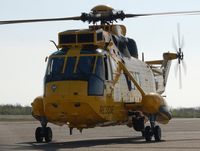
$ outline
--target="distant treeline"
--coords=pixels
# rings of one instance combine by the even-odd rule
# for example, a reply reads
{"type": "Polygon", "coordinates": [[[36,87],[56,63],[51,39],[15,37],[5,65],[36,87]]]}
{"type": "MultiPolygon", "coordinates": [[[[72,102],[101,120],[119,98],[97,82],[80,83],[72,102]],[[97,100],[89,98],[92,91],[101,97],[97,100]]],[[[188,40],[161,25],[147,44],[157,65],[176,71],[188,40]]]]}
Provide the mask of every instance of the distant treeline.
{"type": "MultiPolygon", "coordinates": [[[[0,115],[31,115],[31,107],[29,106],[23,106],[18,104],[16,105],[0,105],[0,115]]],[[[200,118],[200,107],[196,108],[181,108],[171,109],[171,110],[173,117],[182,118],[200,118]]]]}
{"type": "Polygon", "coordinates": [[[171,109],[173,117],[184,118],[200,118],[200,107],[196,108],[183,108],[171,109]]]}
{"type": "Polygon", "coordinates": [[[29,106],[23,106],[18,104],[16,105],[0,105],[0,115],[31,115],[31,107],[29,106]]]}

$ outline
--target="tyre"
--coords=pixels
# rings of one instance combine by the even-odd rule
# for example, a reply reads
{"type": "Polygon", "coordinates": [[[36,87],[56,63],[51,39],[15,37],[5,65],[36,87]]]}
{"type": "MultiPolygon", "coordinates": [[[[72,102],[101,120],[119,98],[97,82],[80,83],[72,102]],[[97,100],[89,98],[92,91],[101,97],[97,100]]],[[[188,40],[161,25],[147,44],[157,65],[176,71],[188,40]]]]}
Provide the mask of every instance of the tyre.
{"type": "Polygon", "coordinates": [[[45,141],[47,142],[51,142],[52,140],[52,131],[50,127],[46,127],[45,130],[45,141]]]}
{"type": "Polygon", "coordinates": [[[146,126],[145,128],[144,135],[145,139],[147,142],[151,141],[152,137],[152,131],[150,126],[146,126]]]}
{"type": "Polygon", "coordinates": [[[159,126],[155,126],[154,131],[154,135],[155,141],[160,141],[161,139],[161,128],[159,126]]]}
{"type": "Polygon", "coordinates": [[[43,140],[42,132],[42,128],[41,127],[37,127],[36,131],[35,132],[35,138],[37,142],[42,142],[43,140]]]}

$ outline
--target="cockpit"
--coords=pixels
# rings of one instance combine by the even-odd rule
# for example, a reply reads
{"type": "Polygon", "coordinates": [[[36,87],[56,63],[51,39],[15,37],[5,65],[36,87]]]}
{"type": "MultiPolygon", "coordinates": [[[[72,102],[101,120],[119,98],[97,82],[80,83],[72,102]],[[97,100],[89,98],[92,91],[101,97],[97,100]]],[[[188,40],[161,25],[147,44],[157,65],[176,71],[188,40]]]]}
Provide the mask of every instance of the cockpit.
{"type": "Polygon", "coordinates": [[[105,73],[105,69],[107,69],[105,61],[105,55],[100,54],[97,50],[93,50],[93,51],[85,49],[81,49],[83,50],[80,50],[80,55],[76,56],[66,55],[68,51],[58,51],[50,56],[49,59],[47,67],[46,74],[44,79],[46,83],[58,81],[65,81],[69,80],[80,81],[87,81],[88,83],[88,95],[103,95],[104,85],[104,81],[106,77],[105,73]]]}

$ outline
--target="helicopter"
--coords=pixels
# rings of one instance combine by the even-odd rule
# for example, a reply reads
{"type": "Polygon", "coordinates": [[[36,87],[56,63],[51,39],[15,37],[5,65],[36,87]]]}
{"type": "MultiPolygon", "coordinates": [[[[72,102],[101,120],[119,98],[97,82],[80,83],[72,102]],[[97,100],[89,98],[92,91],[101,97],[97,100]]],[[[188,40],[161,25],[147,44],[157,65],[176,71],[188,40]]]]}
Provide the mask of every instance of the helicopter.
{"type": "Polygon", "coordinates": [[[87,22],[90,24],[88,29],[76,29],[68,30],[58,33],[58,45],[53,42],[57,50],[47,58],[48,62],[44,79],[44,91],[42,96],[36,97],[32,103],[32,116],[39,121],[41,126],[36,128],[35,133],[35,138],[37,142],[51,142],[53,137],[51,128],[46,125],[52,123],[60,126],[67,125],[70,131],[71,136],[74,128],[76,128],[81,132],[85,129],[89,128],[120,125],[126,125],[136,131],[140,132],[146,141],[151,141],[154,136],[155,141],[161,141],[161,127],[157,124],[167,124],[172,117],[172,115],[163,95],[166,85],[172,61],[177,59],[179,65],[183,62],[184,55],[181,48],[180,35],[178,42],[179,47],[175,53],[167,52],[163,53],[163,58],[159,60],[144,61],[144,57],[140,60],[138,56],[138,52],[137,45],[134,39],[126,37],[126,26],[115,23],[118,19],[123,21],[126,18],[144,17],[162,15],[187,14],[193,14],[200,13],[200,11],[170,12],[162,13],[140,14],[126,14],[122,11],[118,11],[106,5],[98,5],[91,9],[91,13],[82,13],[81,16],[60,18],[40,19],[16,20],[0,21],[0,25],[10,24],[39,22],[52,21],[66,21],[70,20],[87,22]],[[146,125],[149,121],[150,125],[146,125]]]}

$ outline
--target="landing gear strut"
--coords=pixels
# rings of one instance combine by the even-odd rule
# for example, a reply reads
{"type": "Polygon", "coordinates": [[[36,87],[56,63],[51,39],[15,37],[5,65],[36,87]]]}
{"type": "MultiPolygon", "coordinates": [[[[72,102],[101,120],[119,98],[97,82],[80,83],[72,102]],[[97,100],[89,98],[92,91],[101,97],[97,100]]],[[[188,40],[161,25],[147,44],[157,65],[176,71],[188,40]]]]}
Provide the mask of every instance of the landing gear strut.
{"type": "Polygon", "coordinates": [[[155,116],[152,115],[149,117],[150,123],[151,126],[146,126],[144,132],[144,136],[146,140],[147,141],[151,141],[153,136],[154,136],[155,140],[156,141],[160,141],[161,139],[161,129],[157,124],[155,127],[155,116]]]}
{"type": "Polygon", "coordinates": [[[52,140],[52,131],[50,127],[47,127],[47,121],[45,117],[44,117],[42,118],[41,119],[41,126],[43,127],[37,127],[35,133],[35,138],[37,142],[43,142],[43,138],[45,141],[46,142],[51,142],[52,140]]]}

